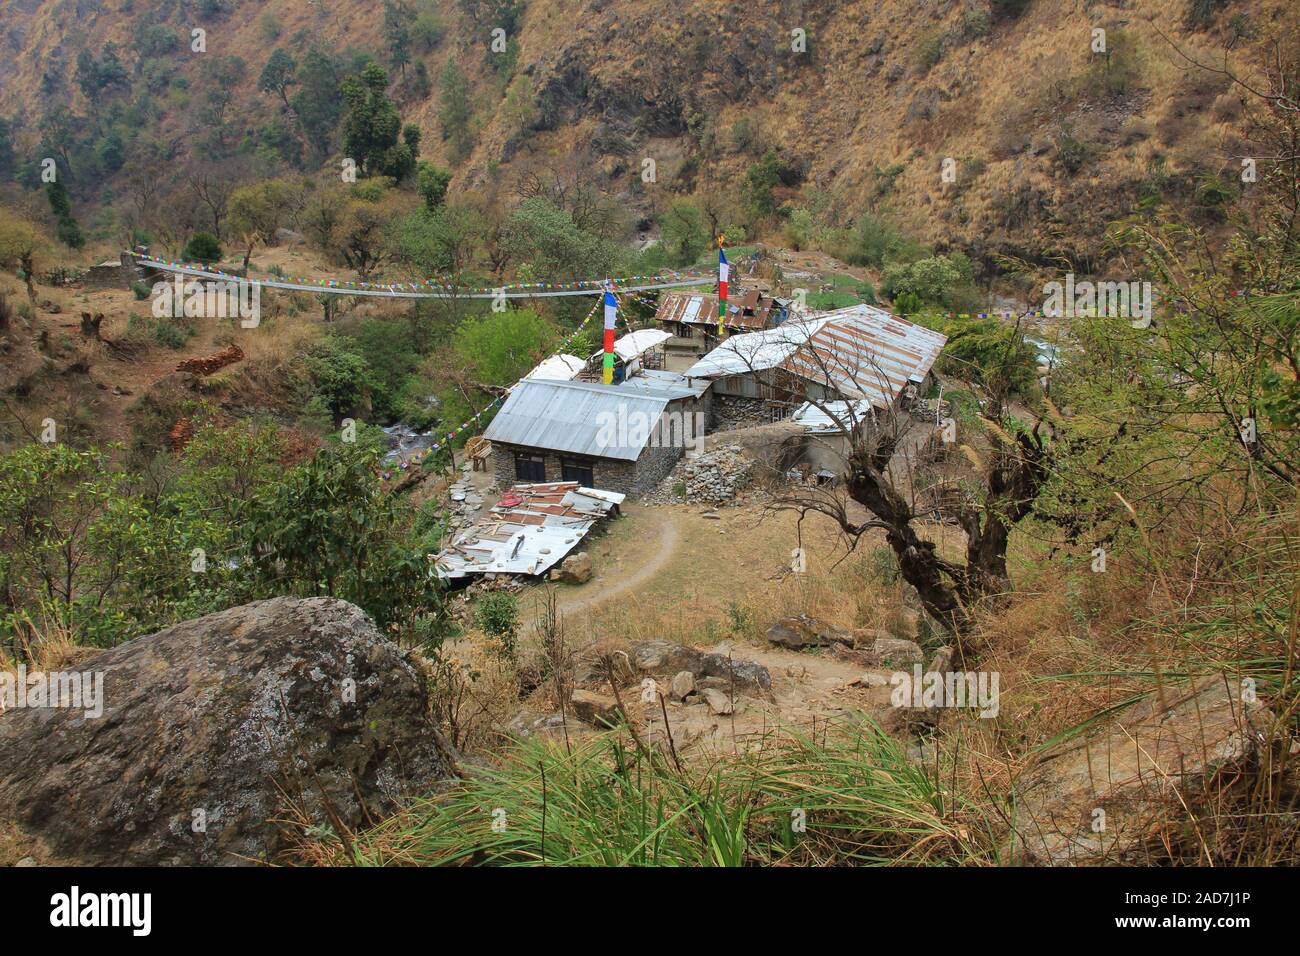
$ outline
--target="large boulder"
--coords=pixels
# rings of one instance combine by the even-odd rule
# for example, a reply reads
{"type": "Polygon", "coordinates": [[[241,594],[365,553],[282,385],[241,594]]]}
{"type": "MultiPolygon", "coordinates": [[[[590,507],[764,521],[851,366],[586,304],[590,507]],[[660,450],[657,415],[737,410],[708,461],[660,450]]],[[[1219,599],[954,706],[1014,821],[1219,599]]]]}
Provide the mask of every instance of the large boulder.
{"type": "Polygon", "coordinates": [[[292,844],[297,826],[340,822],[350,829],[383,815],[452,772],[430,716],[426,679],[403,650],[380,635],[361,609],[341,600],[279,598],[250,604],[179,624],[93,657],[80,666],[103,677],[102,717],[77,709],[12,709],[0,715],[0,823],[15,823],[45,859],[83,864],[241,864],[272,859],[292,844]]]}
{"type": "Polygon", "coordinates": [[[1223,675],[1181,685],[1173,684],[1120,712],[1092,736],[1055,745],[1044,753],[1016,784],[1014,851],[1020,862],[1041,865],[1150,865],[1150,840],[1158,841],[1181,823],[1199,831],[1198,842],[1211,838],[1211,820],[1196,821],[1226,799],[1229,787],[1247,785],[1275,738],[1274,715],[1242,693],[1241,679],[1223,675]]]}
{"type": "Polygon", "coordinates": [[[570,555],[556,568],[551,570],[548,579],[557,582],[575,584],[582,584],[591,580],[593,573],[593,568],[591,558],[587,552],[577,552],[570,555]]]}
{"type": "Polygon", "coordinates": [[[792,650],[799,650],[811,647],[824,647],[837,644],[850,646],[854,645],[854,636],[852,632],[804,614],[779,619],[770,625],[766,633],[767,640],[771,643],[792,650]]]}
{"type": "Polygon", "coordinates": [[[713,678],[725,681],[739,692],[766,695],[771,694],[771,678],[768,669],[755,661],[737,660],[719,653],[701,651],[696,648],[661,640],[634,643],[631,653],[631,660],[638,673],[670,681],[683,671],[689,671],[696,679],[713,678]]]}

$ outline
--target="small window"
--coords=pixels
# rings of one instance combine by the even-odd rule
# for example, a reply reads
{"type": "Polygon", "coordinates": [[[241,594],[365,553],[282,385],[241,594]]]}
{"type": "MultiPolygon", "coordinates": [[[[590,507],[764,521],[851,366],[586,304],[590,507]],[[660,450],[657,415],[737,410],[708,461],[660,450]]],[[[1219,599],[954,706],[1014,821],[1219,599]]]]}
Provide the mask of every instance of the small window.
{"type": "Polygon", "coordinates": [[[541,455],[522,453],[515,453],[515,471],[516,479],[523,482],[545,482],[545,458],[541,455]]]}
{"type": "Polygon", "coordinates": [[[574,459],[562,459],[561,463],[562,481],[575,481],[584,487],[594,487],[594,476],[591,462],[574,459]]]}

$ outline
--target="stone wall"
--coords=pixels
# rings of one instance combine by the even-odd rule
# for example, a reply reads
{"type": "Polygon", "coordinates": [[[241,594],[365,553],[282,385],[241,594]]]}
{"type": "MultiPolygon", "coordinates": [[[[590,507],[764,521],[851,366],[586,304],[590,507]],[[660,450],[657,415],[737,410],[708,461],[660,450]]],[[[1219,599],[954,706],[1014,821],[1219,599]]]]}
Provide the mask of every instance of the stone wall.
{"type": "MultiPolygon", "coordinates": [[[[631,462],[613,459],[590,459],[594,486],[599,489],[623,493],[635,497],[643,495],[654,489],[671,471],[682,455],[684,449],[669,447],[646,447],[637,461],[631,462]]],[[[521,482],[515,475],[515,452],[539,454],[544,457],[545,482],[562,482],[562,459],[570,457],[556,452],[497,443],[493,443],[491,455],[491,468],[498,486],[503,489],[521,482]]]]}
{"type": "Polygon", "coordinates": [[[723,395],[715,395],[712,402],[712,430],[723,431],[772,424],[774,420],[774,409],[779,407],[763,399],[723,395]]]}

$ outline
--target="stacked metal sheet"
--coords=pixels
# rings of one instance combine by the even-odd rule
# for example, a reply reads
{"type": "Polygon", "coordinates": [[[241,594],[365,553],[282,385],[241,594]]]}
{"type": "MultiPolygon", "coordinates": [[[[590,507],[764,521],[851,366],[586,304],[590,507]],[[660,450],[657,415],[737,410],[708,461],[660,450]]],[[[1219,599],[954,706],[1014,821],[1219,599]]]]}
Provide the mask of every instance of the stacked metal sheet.
{"type": "Polygon", "coordinates": [[[496,505],[477,524],[458,533],[450,545],[437,555],[435,565],[438,576],[446,581],[477,575],[542,575],[566,556],[589,532],[598,521],[616,512],[626,496],[620,493],[582,487],[575,481],[515,485],[503,494],[496,505]]]}

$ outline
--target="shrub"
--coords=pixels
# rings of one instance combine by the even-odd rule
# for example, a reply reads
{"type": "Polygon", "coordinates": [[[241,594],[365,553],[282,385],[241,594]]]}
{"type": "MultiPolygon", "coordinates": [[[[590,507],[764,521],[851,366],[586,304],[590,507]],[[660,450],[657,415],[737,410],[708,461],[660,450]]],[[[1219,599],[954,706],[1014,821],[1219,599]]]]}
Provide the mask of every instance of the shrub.
{"type": "Polygon", "coordinates": [[[475,625],[486,634],[499,640],[502,646],[502,656],[513,663],[516,659],[519,622],[518,602],[514,596],[505,592],[489,592],[480,599],[475,610],[475,625]]]}
{"type": "Polygon", "coordinates": [[[1062,125],[1057,131],[1055,137],[1055,144],[1058,158],[1066,171],[1071,175],[1077,174],[1091,158],[1093,154],[1093,147],[1074,136],[1071,126],[1062,125]]]}
{"type": "Polygon", "coordinates": [[[316,344],[306,356],[306,365],[315,395],[326,407],[336,422],[356,409],[369,392],[372,384],[370,369],[364,358],[350,347],[346,341],[335,337],[328,337],[316,344]]]}
{"type": "Polygon", "coordinates": [[[224,254],[218,239],[209,232],[200,231],[195,233],[182,250],[182,256],[183,260],[207,264],[219,262],[224,254]]]}
{"type": "Polygon", "coordinates": [[[945,48],[945,40],[943,34],[939,32],[933,32],[923,36],[918,40],[915,55],[917,67],[922,72],[928,72],[942,60],[945,48]]]}

